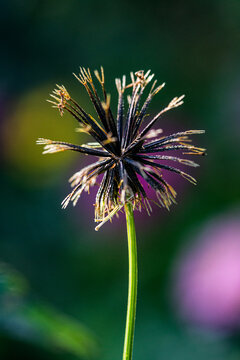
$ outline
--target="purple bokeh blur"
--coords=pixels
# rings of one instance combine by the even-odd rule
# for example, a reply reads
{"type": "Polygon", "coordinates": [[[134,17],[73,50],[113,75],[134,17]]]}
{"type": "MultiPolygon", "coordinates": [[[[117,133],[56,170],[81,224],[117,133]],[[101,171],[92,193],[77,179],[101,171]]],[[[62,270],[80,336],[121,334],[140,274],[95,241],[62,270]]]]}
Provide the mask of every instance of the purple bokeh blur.
{"type": "Polygon", "coordinates": [[[193,325],[203,328],[226,332],[235,330],[240,327],[240,220],[240,213],[234,213],[231,215],[227,214],[210,221],[199,234],[195,240],[195,245],[186,251],[179,260],[175,270],[175,302],[180,313],[183,319],[193,325]]]}

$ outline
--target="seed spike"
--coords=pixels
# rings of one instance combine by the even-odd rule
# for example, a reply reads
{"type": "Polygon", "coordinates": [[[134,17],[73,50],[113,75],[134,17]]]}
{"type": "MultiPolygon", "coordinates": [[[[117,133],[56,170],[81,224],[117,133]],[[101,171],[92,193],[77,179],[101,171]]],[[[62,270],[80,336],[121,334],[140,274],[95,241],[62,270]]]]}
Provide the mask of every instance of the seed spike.
{"type": "Polygon", "coordinates": [[[90,134],[94,140],[81,145],[75,145],[70,143],[41,138],[37,140],[37,145],[43,145],[43,154],[50,154],[69,150],[97,157],[97,161],[76,172],[69,180],[72,190],[62,203],[62,207],[66,208],[71,201],[74,207],[84,191],[89,193],[91,187],[97,184],[98,177],[103,174],[102,180],[98,189],[95,202],[95,220],[98,224],[96,230],[108,221],[112,221],[113,216],[117,216],[127,202],[131,202],[134,210],[140,211],[144,208],[149,215],[152,211],[151,205],[142,183],[143,179],[156,193],[157,202],[150,201],[169,210],[171,205],[176,203],[176,192],[164,178],[165,170],[173,175],[182,177],[196,185],[196,178],[176,167],[170,166],[171,162],[194,168],[198,166],[195,162],[178,155],[174,152],[190,155],[206,155],[206,149],[191,144],[191,135],[204,134],[204,130],[189,130],[176,133],[166,136],[162,134],[162,129],[153,128],[157,120],[166,112],[183,104],[184,95],[175,97],[149,121],[148,108],[154,96],[160,92],[166,83],[158,85],[151,71],[140,70],[130,73],[130,81],[128,85],[125,75],[116,79],[116,86],[118,94],[118,103],[116,120],[110,108],[111,97],[105,90],[105,77],[102,65],[99,70],[94,71],[95,76],[93,78],[89,68],[79,67],[79,75],[73,74],[76,79],[84,86],[96,111],[98,118],[86,112],[70,95],[64,85],[57,84],[47,101],[63,115],[65,110],[71,114],[78,122],[79,126],[75,131],[90,134]],[[100,84],[104,96],[99,96],[94,81],[100,84]],[[142,100],[148,83],[152,84],[144,100],[142,100]],[[126,97],[130,105],[124,112],[124,104],[126,97]]]}

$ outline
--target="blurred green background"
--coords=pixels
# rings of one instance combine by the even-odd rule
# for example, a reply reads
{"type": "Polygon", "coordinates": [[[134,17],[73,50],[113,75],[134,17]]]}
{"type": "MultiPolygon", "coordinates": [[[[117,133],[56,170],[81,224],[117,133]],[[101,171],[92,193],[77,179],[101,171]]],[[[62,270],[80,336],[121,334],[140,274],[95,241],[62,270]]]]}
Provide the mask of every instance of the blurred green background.
{"type": "Polygon", "coordinates": [[[116,99],[115,78],[132,71],[152,69],[160,83],[165,81],[167,86],[153,101],[151,112],[155,113],[177,95],[186,94],[185,104],[162,118],[158,125],[167,133],[190,129],[206,129],[206,135],[194,138],[194,143],[207,147],[209,156],[200,159],[201,167],[189,172],[198,179],[197,188],[174,177],[171,182],[178,192],[178,205],[173,207],[169,213],[156,207],[150,219],[146,214],[136,215],[139,261],[139,286],[134,358],[139,360],[196,359],[239,359],[240,352],[240,265],[233,263],[231,256],[240,255],[238,246],[231,252],[228,244],[240,242],[239,216],[240,192],[240,120],[240,0],[181,1],[161,0],[133,1],[27,0],[1,1],[0,23],[1,35],[0,78],[1,175],[0,308],[0,355],[2,359],[43,359],[60,360],[75,359],[112,360],[121,358],[124,334],[127,293],[127,245],[124,224],[122,219],[106,224],[97,234],[94,230],[93,196],[83,195],[76,208],[61,210],[60,203],[69,191],[68,178],[86,163],[86,159],[76,154],[41,155],[42,149],[34,144],[38,137],[42,137],[84,143],[84,136],[75,132],[76,123],[67,114],[62,117],[45,101],[57,83],[64,84],[85,109],[92,110],[83,88],[71,75],[82,65],[94,69],[104,65],[107,88],[112,95],[112,106],[116,99]],[[208,254],[208,242],[218,242],[218,228],[224,236],[221,249],[228,254],[228,262],[216,252],[205,261],[204,250],[208,254]],[[179,276],[196,243],[196,260],[191,271],[193,277],[192,282],[188,282],[189,273],[179,276]],[[202,238],[205,246],[198,255],[202,238]]]}

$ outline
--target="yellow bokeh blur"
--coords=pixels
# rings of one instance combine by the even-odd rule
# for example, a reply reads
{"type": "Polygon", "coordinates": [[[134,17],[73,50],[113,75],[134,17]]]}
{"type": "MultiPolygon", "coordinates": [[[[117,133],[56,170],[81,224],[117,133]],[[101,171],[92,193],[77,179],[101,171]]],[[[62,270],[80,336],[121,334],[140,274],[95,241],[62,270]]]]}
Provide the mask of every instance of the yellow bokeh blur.
{"type": "Polygon", "coordinates": [[[86,140],[86,136],[75,131],[78,126],[77,122],[67,112],[61,117],[57,109],[53,109],[46,99],[49,98],[49,94],[54,88],[50,85],[46,85],[39,88],[35,89],[24,95],[18,100],[12,113],[5,123],[4,130],[4,153],[7,164],[12,168],[16,176],[16,171],[22,176],[30,179],[31,183],[39,185],[48,183],[53,177],[55,172],[58,174],[70,167],[74,161],[82,162],[82,155],[71,152],[67,152],[56,154],[42,155],[43,147],[35,145],[38,138],[45,138],[70,142],[77,144],[81,144],[86,140]]]}

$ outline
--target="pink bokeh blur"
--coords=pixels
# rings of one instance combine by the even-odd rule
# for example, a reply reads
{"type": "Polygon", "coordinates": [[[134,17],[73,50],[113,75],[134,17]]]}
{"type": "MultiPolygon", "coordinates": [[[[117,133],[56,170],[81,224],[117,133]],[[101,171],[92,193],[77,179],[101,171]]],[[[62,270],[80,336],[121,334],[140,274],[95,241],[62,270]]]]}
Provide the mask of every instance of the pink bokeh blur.
{"type": "Polygon", "coordinates": [[[234,330],[240,327],[240,214],[238,213],[224,215],[213,220],[206,224],[204,228],[195,239],[195,245],[185,251],[179,260],[175,270],[175,302],[182,318],[192,324],[206,328],[221,331],[225,331],[234,330]]]}

